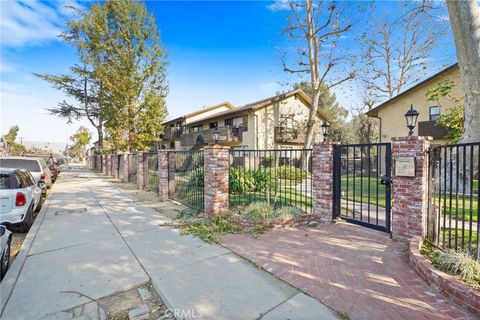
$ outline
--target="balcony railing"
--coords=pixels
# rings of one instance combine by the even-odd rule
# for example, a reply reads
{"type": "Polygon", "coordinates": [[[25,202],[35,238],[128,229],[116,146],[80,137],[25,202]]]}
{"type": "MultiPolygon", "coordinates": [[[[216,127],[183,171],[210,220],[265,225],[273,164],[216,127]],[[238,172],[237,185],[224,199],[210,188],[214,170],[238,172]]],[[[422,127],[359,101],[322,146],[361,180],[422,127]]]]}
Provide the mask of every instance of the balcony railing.
{"type": "Polygon", "coordinates": [[[285,143],[300,144],[304,143],[305,139],[305,132],[295,129],[291,128],[279,127],[274,127],[274,136],[275,142],[280,143],[285,143]]]}
{"type": "Polygon", "coordinates": [[[179,139],[181,136],[183,131],[182,128],[177,127],[171,128],[173,127],[165,127],[164,130],[163,138],[164,140],[179,139]]]}
{"type": "Polygon", "coordinates": [[[448,133],[447,129],[445,127],[436,124],[436,121],[421,121],[419,122],[418,123],[418,135],[421,136],[430,136],[434,138],[441,138],[445,137],[448,133]]]}
{"type": "Polygon", "coordinates": [[[181,136],[180,141],[182,146],[187,146],[207,144],[215,143],[213,136],[213,132],[218,131],[219,135],[218,143],[233,142],[242,142],[242,133],[245,131],[243,127],[237,127],[223,126],[221,127],[201,130],[196,132],[186,133],[181,136]]]}

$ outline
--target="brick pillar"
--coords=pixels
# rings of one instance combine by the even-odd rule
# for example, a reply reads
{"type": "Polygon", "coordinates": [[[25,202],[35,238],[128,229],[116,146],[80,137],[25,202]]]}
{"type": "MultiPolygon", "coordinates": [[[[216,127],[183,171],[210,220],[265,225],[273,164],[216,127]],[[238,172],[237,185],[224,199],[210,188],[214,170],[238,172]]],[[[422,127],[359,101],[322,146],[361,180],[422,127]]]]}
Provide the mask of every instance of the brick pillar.
{"type": "Polygon", "coordinates": [[[117,154],[113,154],[112,156],[112,160],[111,161],[113,162],[112,169],[113,170],[112,175],[115,179],[118,179],[118,156],[117,154]]]}
{"type": "Polygon", "coordinates": [[[399,240],[408,240],[412,237],[417,236],[425,236],[426,232],[428,203],[428,151],[432,138],[428,137],[422,137],[412,136],[410,137],[404,137],[392,138],[392,153],[394,164],[392,177],[393,181],[392,196],[392,237],[399,240]],[[395,176],[395,159],[406,156],[413,156],[415,160],[415,177],[395,176]]]}
{"type": "Polygon", "coordinates": [[[124,153],[123,158],[124,165],[123,170],[123,181],[126,182],[127,182],[129,177],[128,174],[128,164],[129,166],[128,159],[129,161],[128,153],[124,153]]]}
{"type": "Polygon", "coordinates": [[[112,175],[111,172],[111,159],[112,155],[110,154],[108,155],[106,155],[106,166],[107,164],[106,170],[106,174],[107,176],[111,176],[112,175]]]}
{"type": "Polygon", "coordinates": [[[107,155],[103,155],[103,154],[101,155],[102,159],[102,172],[105,176],[107,173],[107,155]]]}
{"type": "Polygon", "coordinates": [[[159,197],[161,201],[165,201],[169,199],[169,158],[168,160],[169,155],[169,151],[165,150],[160,150],[158,153],[158,164],[159,186],[159,197]]]}
{"type": "Polygon", "coordinates": [[[137,158],[137,186],[140,190],[144,189],[145,185],[144,169],[144,153],[142,152],[140,152],[136,154],[137,158]]]}
{"type": "Polygon", "coordinates": [[[96,171],[99,172],[101,171],[102,156],[101,155],[97,155],[96,158],[96,171]]]}
{"type": "Polygon", "coordinates": [[[314,214],[319,216],[322,222],[332,222],[333,218],[333,191],[334,187],[333,174],[333,157],[334,143],[330,142],[321,142],[313,145],[312,156],[312,180],[313,212],[314,214]]]}
{"type": "Polygon", "coordinates": [[[209,217],[216,215],[229,209],[229,147],[217,145],[207,146],[204,151],[204,210],[208,218],[209,217]]]}

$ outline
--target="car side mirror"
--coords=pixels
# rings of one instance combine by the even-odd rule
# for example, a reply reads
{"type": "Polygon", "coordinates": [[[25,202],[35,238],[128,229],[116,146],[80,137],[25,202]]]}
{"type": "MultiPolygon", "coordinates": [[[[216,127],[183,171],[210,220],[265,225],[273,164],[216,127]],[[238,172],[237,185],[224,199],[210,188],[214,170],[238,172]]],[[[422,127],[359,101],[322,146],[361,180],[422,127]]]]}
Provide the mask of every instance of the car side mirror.
{"type": "Polygon", "coordinates": [[[5,226],[1,225],[0,226],[0,236],[3,236],[4,235],[6,230],[5,226]]]}
{"type": "Polygon", "coordinates": [[[38,181],[37,185],[38,185],[39,188],[44,188],[45,184],[45,182],[43,181],[38,181]]]}

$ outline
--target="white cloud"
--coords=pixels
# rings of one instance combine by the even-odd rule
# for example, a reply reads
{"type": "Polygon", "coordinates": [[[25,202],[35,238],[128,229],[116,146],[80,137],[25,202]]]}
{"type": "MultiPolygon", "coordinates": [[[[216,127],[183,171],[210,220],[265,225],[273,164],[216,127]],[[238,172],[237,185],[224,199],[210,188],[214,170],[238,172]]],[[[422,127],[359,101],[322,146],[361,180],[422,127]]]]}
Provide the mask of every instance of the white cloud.
{"type": "Polygon", "coordinates": [[[276,0],[271,4],[267,6],[268,9],[274,12],[279,11],[290,10],[289,4],[289,0],[276,0]]]}
{"type": "Polygon", "coordinates": [[[0,74],[10,73],[13,72],[17,71],[20,66],[19,65],[7,62],[3,59],[0,59],[0,74]]]}
{"type": "Polygon", "coordinates": [[[65,20],[73,17],[74,12],[65,8],[67,6],[81,7],[76,2],[72,1],[51,2],[29,1],[1,1],[0,25],[1,43],[1,47],[22,47],[32,45],[37,45],[43,42],[57,39],[59,34],[64,30],[64,26],[65,20]]]}

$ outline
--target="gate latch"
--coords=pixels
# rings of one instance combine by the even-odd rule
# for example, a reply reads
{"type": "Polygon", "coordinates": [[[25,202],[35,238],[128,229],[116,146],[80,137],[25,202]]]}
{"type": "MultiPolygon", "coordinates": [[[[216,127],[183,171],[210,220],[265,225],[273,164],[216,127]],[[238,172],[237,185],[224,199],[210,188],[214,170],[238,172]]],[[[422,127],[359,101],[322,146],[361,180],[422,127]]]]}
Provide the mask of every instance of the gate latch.
{"type": "Polygon", "coordinates": [[[392,182],[391,178],[387,176],[381,176],[381,179],[380,184],[385,185],[390,185],[392,182]]]}

